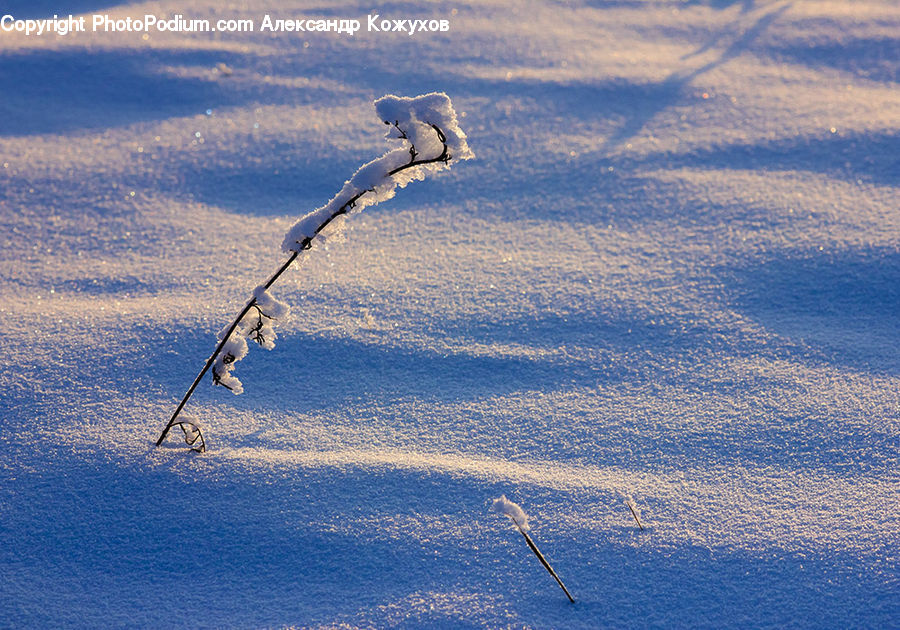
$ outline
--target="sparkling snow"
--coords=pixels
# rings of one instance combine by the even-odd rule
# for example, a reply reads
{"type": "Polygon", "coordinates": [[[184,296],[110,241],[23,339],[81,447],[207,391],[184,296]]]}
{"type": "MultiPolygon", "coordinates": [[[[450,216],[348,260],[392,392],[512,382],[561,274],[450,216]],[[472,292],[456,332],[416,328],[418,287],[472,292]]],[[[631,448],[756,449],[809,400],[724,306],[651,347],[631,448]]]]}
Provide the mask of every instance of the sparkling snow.
{"type": "MultiPolygon", "coordinates": [[[[13,627],[282,628],[896,627],[900,616],[900,558],[900,6],[888,0],[831,1],[693,0],[369,4],[277,2],[7,2],[3,11],[30,18],[82,12],[244,19],[283,17],[450,19],[448,33],[149,33],[32,36],[0,32],[0,479],[0,624],[13,627]],[[160,449],[153,444],[226,325],[284,258],[282,236],[306,213],[327,204],[359,167],[385,152],[385,125],[371,105],[384,95],[410,96],[446,92],[475,158],[397,192],[396,197],[348,218],[339,239],[328,236],[271,288],[269,308],[284,309],[272,352],[250,351],[240,364],[243,397],[203,382],[185,410],[201,426],[209,451],[193,454],[174,431],[160,449]],[[489,506],[503,494],[525,505],[539,545],[579,599],[572,605],[489,506]],[[632,498],[646,531],[639,530],[624,497],[632,498]]],[[[423,118],[397,99],[382,102],[381,116],[423,118]]]]}

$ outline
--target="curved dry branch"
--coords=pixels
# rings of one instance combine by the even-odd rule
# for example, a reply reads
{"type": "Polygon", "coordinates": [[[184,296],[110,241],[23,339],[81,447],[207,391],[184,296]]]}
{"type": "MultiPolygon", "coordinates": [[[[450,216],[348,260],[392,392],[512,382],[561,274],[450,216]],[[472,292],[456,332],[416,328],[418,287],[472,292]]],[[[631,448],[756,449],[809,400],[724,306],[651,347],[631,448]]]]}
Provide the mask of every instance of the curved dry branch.
{"type": "MultiPolygon", "coordinates": [[[[235,318],[179,403],[157,441],[155,446],[160,446],[174,425],[181,425],[183,431],[186,425],[195,428],[197,435],[188,444],[193,445],[198,438],[201,442],[200,447],[191,449],[197,452],[205,452],[206,443],[197,426],[193,422],[178,421],[179,415],[203,378],[213,365],[216,359],[243,319],[254,308],[260,309],[256,303],[256,297],[252,297],[235,318]]],[[[314,234],[296,242],[300,246],[268,279],[263,286],[267,291],[295,261],[301,252],[311,248],[313,240],[337,217],[346,214],[356,206],[357,201],[365,195],[374,192],[373,187],[354,194],[316,228],[314,234]]],[[[449,152],[445,134],[436,124],[428,123],[434,130],[442,146],[441,154],[427,159],[417,159],[419,154],[414,145],[410,142],[410,161],[388,172],[385,177],[392,177],[398,173],[413,167],[440,162],[448,163],[452,158],[449,152]]],[[[406,134],[395,121],[394,125],[400,134],[400,138],[409,140],[406,134]]],[[[219,380],[219,376],[213,368],[214,383],[230,388],[219,380]]],[[[186,441],[189,431],[185,431],[186,441]]]]}
{"type": "Polygon", "coordinates": [[[206,444],[200,428],[196,423],[182,419],[181,421],[177,422],[172,426],[179,426],[183,431],[185,443],[190,446],[192,446],[191,451],[201,453],[206,452],[206,444]],[[199,442],[199,446],[193,446],[199,442]]]}

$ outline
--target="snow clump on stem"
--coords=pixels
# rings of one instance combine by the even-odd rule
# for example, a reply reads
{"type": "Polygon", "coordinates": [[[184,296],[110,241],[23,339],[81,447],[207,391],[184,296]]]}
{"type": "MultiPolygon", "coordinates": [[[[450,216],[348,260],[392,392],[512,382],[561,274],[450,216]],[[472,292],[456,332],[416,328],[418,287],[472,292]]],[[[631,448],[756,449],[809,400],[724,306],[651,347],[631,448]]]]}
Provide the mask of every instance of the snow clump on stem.
{"type": "Polygon", "coordinates": [[[327,204],[303,216],[288,231],[281,246],[285,252],[298,252],[309,247],[309,242],[336,216],[350,212],[357,212],[366,207],[393,198],[398,188],[402,188],[412,181],[424,179],[427,174],[449,168],[450,160],[466,160],[474,157],[466,141],[466,136],[459,126],[456,113],[448,96],[443,93],[431,93],[412,98],[387,95],[375,101],[376,113],[389,128],[386,135],[389,139],[402,140],[405,145],[394,149],[360,167],[327,204]]]}
{"type": "Polygon", "coordinates": [[[493,500],[492,507],[493,511],[509,517],[521,531],[525,532],[529,531],[528,516],[519,505],[507,499],[504,494],[500,497],[493,500]]]}
{"type": "Polygon", "coordinates": [[[340,230],[340,222],[336,220],[347,214],[392,198],[398,189],[433,172],[449,169],[450,160],[466,160],[474,157],[459,126],[456,113],[448,96],[443,93],[432,93],[410,98],[387,95],[375,101],[376,113],[389,128],[387,135],[388,139],[401,140],[405,145],[394,149],[360,167],[330,202],[300,218],[286,233],[281,247],[292,256],[266,284],[258,287],[239,318],[219,333],[220,349],[211,367],[214,383],[225,387],[237,395],[243,392],[242,384],[233,373],[236,363],[248,354],[248,338],[267,349],[273,349],[275,336],[273,322],[286,316],[289,310],[287,305],[275,299],[268,291],[269,287],[302,251],[309,249],[314,238],[336,235],[340,230]]]}
{"type": "Polygon", "coordinates": [[[243,390],[242,382],[232,374],[236,363],[248,354],[248,338],[267,350],[274,349],[276,336],[273,325],[274,320],[286,318],[290,311],[289,306],[273,297],[263,285],[255,289],[246,314],[238,321],[224,328],[218,335],[219,342],[227,338],[218,354],[212,368],[214,383],[225,387],[235,394],[241,394],[243,390]]]}

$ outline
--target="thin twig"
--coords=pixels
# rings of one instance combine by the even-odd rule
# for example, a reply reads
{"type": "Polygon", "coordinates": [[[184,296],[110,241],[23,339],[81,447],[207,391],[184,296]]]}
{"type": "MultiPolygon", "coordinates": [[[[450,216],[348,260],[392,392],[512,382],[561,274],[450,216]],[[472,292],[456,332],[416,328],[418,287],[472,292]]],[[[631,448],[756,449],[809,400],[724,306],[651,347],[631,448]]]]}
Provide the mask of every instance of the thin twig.
{"type": "Polygon", "coordinates": [[[556,581],[565,593],[571,603],[575,603],[574,599],[561,580],[542,554],[526,531],[517,525],[518,529],[525,539],[529,547],[534,553],[540,561],[544,567],[556,581]]]}
{"type": "MultiPolygon", "coordinates": [[[[182,410],[207,372],[246,314],[257,305],[255,296],[243,308],[231,324],[178,405],[158,439],[155,446],[160,446],[173,426],[182,410]]],[[[338,216],[348,213],[362,196],[370,192],[374,192],[374,189],[368,189],[354,194],[316,228],[313,235],[296,242],[300,247],[273,273],[264,285],[264,289],[269,289],[294,262],[302,251],[311,249],[312,240],[318,235],[338,216]]],[[[421,165],[439,162],[449,162],[451,158],[444,133],[436,124],[430,124],[442,145],[442,151],[437,157],[417,161],[418,154],[411,142],[410,158],[409,162],[388,172],[386,177],[390,177],[404,170],[421,165]]],[[[394,123],[403,138],[407,138],[406,134],[394,123]]],[[[202,447],[205,451],[205,439],[202,447]]]]}
{"type": "Polygon", "coordinates": [[[633,516],[641,531],[644,531],[644,528],[633,506],[630,502],[626,502],[626,504],[629,508],[633,516]]]}

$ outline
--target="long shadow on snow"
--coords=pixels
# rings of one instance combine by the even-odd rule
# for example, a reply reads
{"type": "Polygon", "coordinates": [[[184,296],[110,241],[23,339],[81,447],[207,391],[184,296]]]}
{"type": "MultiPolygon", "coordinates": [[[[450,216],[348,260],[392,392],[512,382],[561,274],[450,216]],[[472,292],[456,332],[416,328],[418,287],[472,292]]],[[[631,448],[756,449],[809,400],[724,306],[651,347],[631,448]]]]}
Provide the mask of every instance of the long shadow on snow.
{"type": "MultiPolygon", "coordinates": [[[[9,624],[33,627],[70,624],[213,627],[234,626],[270,626],[327,621],[347,610],[370,607],[420,590],[436,590],[453,585],[462,572],[459,551],[442,543],[418,543],[399,532],[381,531],[379,523],[390,525],[395,516],[419,520],[427,513],[437,520],[473,499],[469,482],[452,481],[429,474],[368,470],[298,469],[260,477],[240,475],[204,479],[202,461],[196,474],[119,467],[86,454],[54,449],[51,456],[40,454],[39,472],[16,471],[15,492],[0,494],[7,518],[1,531],[0,566],[17,567],[16,576],[0,589],[0,613],[9,624]],[[450,554],[455,577],[448,584],[441,555],[450,554]],[[74,607],[64,603],[77,593],[79,601],[74,607]]],[[[172,459],[172,469],[194,469],[194,464],[179,452],[172,459]]],[[[478,492],[476,502],[480,514],[488,492],[478,492]]]]}
{"type": "Polygon", "coordinates": [[[804,42],[793,45],[771,45],[759,54],[767,54],[777,60],[803,64],[815,69],[827,67],[854,74],[859,77],[875,81],[890,82],[900,82],[900,40],[885,38],[861,38],[843,39],[839,41],[817,44],[804,42]]]}
{"type": "MultiPolygon", "coordinates": [[[[235,371],[244,384],[245,392],[237,401],[238,405],[287,408],[300,413],[339,409],[349,403],[374,403],[416,399],[455,402],[521,391],[556,389],[577,385],[618,382],[632,370],[628,367],[584,360],[540,360],[517,357],[441,354],[436,351],[365,343],[354,339],[294,333],[282,329],[276,348],[271,353],[254,346],[235,371]]],[[[107,351],[100,340],[86,348],[83,340],[59,336],[48,351],[54,358],[53,364],[32,364],[26,360],[9,370],[7,376],[45,383],[48,390],[39,395],[27,390],[10,391],[10,404],[15,402],[17,422],[56,403],[46,396],[56,388],[82,389],[79,404],[103,402],[104,393],[85,384],[114,384],[123,395],[145,396],[150,392],[166,392],[175,405],[215,347],[215,330],[206,323],[194,328],[175,322],[164,330],[156,326],[122,325],[121,329],[103,332],[133,342],[107,351]]],[[[213,386],[209,374],[193,396],[193,401],[234,401],[226,389],[213,386]]]]}
{"type": "MultiPolygon", "coordinates": [[[[412,93],[444,89],[452,98],[485,97],[495,102],[498,92],[506,97],[539,98],[544,108],[539,114],[540,120],[561,125],[576,111],[589,119],[606,119],[617,116],[624,119],[618,130],[605,143],[604,147],[613,147],[623,143],[643,128],[649,120],[684,96],[687,88],[694,79],[742,54],[774,22],[792,6],[787,3],[757,17],[753,24],[736,34],[716,59],[692,70],[677,71],[662,81],[653,83],[637,83],[622,81],[579,83],[548,81],[479,79],[468,75],[452,75],[404,65],[386,66],[363,51],[358,64],[349,67],[337,58],[323,60],[317,67],[324,76],[339,76],[347,83],[400,93],[412,93]]],[[[459,68],[485,62],[483,57],[453,58],[459,68]]],[[[432,61],[427,57],[421,60],[421,67],[428,68],[432,61]]]]}
{"type": "MultiPolygon", "coordinates": [[[[480,341],[517,341],[524,335],[535,348],[571,345],[572,358],[537,359],[440,354],[436,352],[284,331],[272,353],[255,347],[236,370],[247,392],[237,399],[224,389],[213,387],[209,375],[194,395],[192,405],[223,405],[245,410],[286,411],[298,415],[381,408],[381,414],[402,426],[415,426],[421,419],[407,416],[408,403],[435,405],[494,399],[509,394],[600,387],[599,396],[619,389],[649,406],[638,422],[650,432],[642,432],[619,417],[593,418],[575,409],[563,420],[557,413],[531,418],[526,431],[516,425],[521,419],[498,417],[494,426],[520,432],[521,449],[541,438],[540,452],[565,452],[574,460],[594,462],[598,452],[608,452],[607,463],[630,466],[633,451],[641,454],[641,462],[672,466],[700,458],[723,465],[744,462],[818,468],[853,462],[853,470],[880,471],[891,464],[878,458],[890,436],[873,432],[863,437],[814,420],[785,417],[795,411],[782,406],[795,387],[789,382],[753,376],[714,379],[694,375],[690,366],[716,366],[722,357],[779,358],[781,352],[815,363],[823,360],[804,348],[764,347],[700,329],[684,331],[639,320],[604,321],[586,314],[552,315],[497,325],[481,323],[473,331],[480,341]],[[764,408],[748,420],[735,413],[729,431],[705,427],[680,414],[671,430],[670,408],[652,404],[660,396],[681,396],[692,406],[700,394],[722,401],[741,400],[754,392],[780,412],[773,418],[764,408]],[[596,435],[597,426],[605,426],[602,439],[596,435]],[[678,427],[683,424],[691,428],[686,436],[678,427]]],[[[49,352],[55,359],[30,366],[27,361],[8,370],[7,402],[15,412],[4,419],[11,432],[27,425],[27,418],[39,418],[41,428],[52,431],[60,396],[78,406],[107,404],[111,386],[123,397],[154,398],[165,408],[155,422],[161,427],[214,346],[214,330],[181,324],[168,327],[129,325],[114,335],[123,341],[112,350],[71,343],[63,333],[49,352]]],[[[450,424],[446,427],[448,439],[467,429],[450,424]]],[[[456,333],[470,331],[460,324],[456,333]]]]}
{"type": "MultiPolygon", "coordinates": [[[[135,215],[141,213],[141,203],[121,203],[122,195],[131,190],[170,197],[182,203],[198,202],[217,207],[232,213],[254,217],[293,215],[297,217],[324,204],[340,190],[343,184],[362,164],[388,150],[388,145],[365,156],[360,153],[307,158],[301,154],[305,147],[296,144],[260,141],[241,146],[254,154],[252,161],[243,155],[210,149],[208,160],[197,160],[197,155],[188,150],[168,153],[153,161],[143,158],[127,165],[114,178],[118,188],[110,189],[110,173],[78,169],[65,173],[60,177],[16,177],[0,195],[0,201],[13,186],[19,193],[30,188],[57,191],[56,199],[81,209],[81,213],[103,218],[101,226],[108,235],[117,227],[123,235],[132,228],[111,223],[109,219],[135,215]]],[[[67,231],[66,239],[83,239],[91,236],[67,231]]],[[[0,207],[0,220],[3,210],[16,211],[15,203],[0,207]]],[[[38,226],[43,230],[61,230],[58,224],[38,226]]]]}
{"type": "Polygon", "coordinates": [[[180,172],[180,184],[187,198],[222,208],[235,213],[253,216],[269,216],[291,214],[298,216],[323,205],[340,190],[344,182],[364,163],[379,156],[389,148],[386,143],[382,149],[362,159],[356,159],[346,154],[325,155],[309,158],[299,155],[305,148],[296,144],[274,143],[269,147],[254,146],[252,150],[264,153],[265,159],[250,165],[236,157],[233,163],[228,165],[219,164],[209,167],[194,164],[180,172]]]}
{"type": "Polygon", "coordinates": [[[738,57],[751,47],[752,43],[757,39],[785,12],[792,6],[788,3],[761,16],[749,27],[740,32],[721,52],[716,59],[690,71],[677,71],[658,84],[661,98],[652,102],[643,102],[641,107],[631,112],[625,122],[616,133],[605,141],[604,148],[614,148],[623,144],[630,138],[636,136],[652,118],[685,96],[687,90],[694,80],[738,57]]]}
{"type": "Polygon", "coordinates": [[[833,253],[815,253],[771,260],[741,268],[720,269],[718,274],[726,283],[726,295],[735,307],[761,322],[765,327],[785,337],[795,339],[820,350],[829,362],[879,373],[900,374],[900,363],[893,346],[900,330],[900,254],[894,249],[833,253]]]}
{"type": "Polygon", "coordinates": [[[505,145],[513,149],[528,137],[515,135],[517,126],[509,123],[519,120],[551,130],[570,131],[573,113],[585,120],[597,121],[614,120],[627,121],[633,118],[648,120],[665,107],[682,97],[681,81],[637,82],[622,78],[593,81],[562,81],[513,78],[509,80],[475,77],[464,74],[442,74],[439,78],[418,68],[380,69],[376,75],[383,81],[375,81],[369,67],[360,66],[346,67],[333,60],[331,66],[319,67],[323,76],[328,76],[330,70],[341,75],[343,80],[354,85],[372,86],[369,90],[372,95],[380,95],[381,91],[402,94],[414,94],[438,90],[446,92],[453,100],[457,111],[467,111],[467,116],[460,121],[469,138],[469,143],[478,154],[480,144],[477,140],[480,134],[489,139],[505,138],[505,145]],[[495,123],[472,115],[489,112],[498,117],[495,123]],[[511,105],[508,113],[499,109],[505,102],[511,105]]]}
{"type": "Polygon", "coordinates": [[[173,117],[200,114],[206,110],[257,102],[298,104],[322,98],[321,92],[314,98],[308,94],[309,90],[275,86],[259,82],[248,85],[216,75],[213,70],[220,61],[238,69],[245,65],[244,56],[228,51],[123,51],[35,51],[0,54],[0,81],[17,88],[6,93],[0,104],[0,135],[15,136],[49,133],[61,133],[118,126],[173,117]],[[172,76],[161,71],[163,66],[194,68],[208,72],[209,80],[172,76]]]}
{"type": "Polygon", "coordinates": [[[493,321],[449,318],[441,321],[435,334],[455,338],[470,338],[481,343],[527,343],[532,348],[549,350],[567,347],[614,351],[620,355],[648,350],[661,355],[673,354],[678,355],[704,348],[717,352],[727,349],[733,351],[745,347],[746,341],[741,339],[727,340],[722,334],[724,330],[715,330],[699,322],[686,327],[676,322],[666,322],[664,317],[659,316],[651,321],[650,316],[615,314],[599,311],[548,312],[531,315],[509,317],[493,321]]]}
{"type": "Polygon", "coordinates": [[[724,10],[736,5],[741,5],[741,12],[745,13],[753,9],[756,2],[756,0],[686,0],[685,4],[689,6],[708,6],[717,10],[724,10]]]}
{"type": "MultiPolygon", "coordinates": [[[[822,139],[791,139],[764,144],[717,147],[684,154],[655,155],[649,160],[618,158],[612,162],[592,152],[573,160],[543,158],[517,139],[532,114],[507,120],[499,113],[486,108],[484,123],[493,133],[470,132],[470,140],[483,160],[504,164],[497,174],[482,172],[477,161],[458,168],[438,185],[441,195],[453,199],[467,199],[480,191],[489,198],[507,200],[494,208],[521,219],[522,209],[515,199],[540,194],[573,196],[573,204],[563,204],[566,220],[615,222],[619,210],[608,207],[621,200],[621,207],[640,207],[643,221],[649,212],[667,213],[680,192],[677,186],[627,174],[634,169],[668,167],[783,169],[813,170],[853,180],[861,178],[887,183],[896,182],[898,139],[894,134],[849,137],[829,135],[822,139]],[[593,202],[598,194],[606,201],[606,209],[593,202]],[[647,199],[645,204],[633,204],[636,195],[647,199]],[[606,168],[614,164],[617,170],[611,173],[606,168]],[[503,140],[503,128],[510,136],[503,140]]],[[[360,164],[373,156],[305,158],[297,156],[298,148],[288,143],[273,142],[253,148],[263,160],[249,165],[236,154],[232,165],[199,166],[194,162],[174,167],[179,174],[178,193],[245,214],[265,215],[305,211],[325,203],[360,164]]],[[[649,108],[644,117],[651,117],[659,102],[679,98],[669,84],[637,84],[615,81],[597,84],[547,84],[531,81],[496,82],[465,79],[454,88],[452,76],[446,89],[470,95],[489,94],[502,86],[507,95],[538,98],[547,115],[545,125],[562,125],[563,116],[587,102],[596,103],[589,117],[641,116],[642,108],[649,108]]],[[[151,77],[150,81],[172,82],[168,91],[188,90],[195,101],[187,108],[198,113],[211,102],[237,98],[240,94],[231,92],[225,83],[151,77]]],[[[403,198],[411,207],[434,200],[435,185],[427,182],[403,191],[403,198]]],[[[690,222],[720,221],[722,209],[698,206],[687,209],[685,219],[690,222]]],[[[153,184],[142,172],[123,176],[129,185],[153,184]]],[[[52,127],[57,123],[42,113],[33,124],[52,127]]],[[[405,83],[431,82],[435,79],[403,75],[405,83]]],[[[211,66],[223,53],[207,53],[211,66]]],[[[88,94],[83,105],[95,108],[88,94]]],[[[552,206],[540,204],[543,212],[552,206]]]]}
{"type": "MultiPolygon", "coordinates": [[[[257,348],[237,366],[236,373],[243,382],[246,392],[242,397],[252,405],[268,405],[267,401],[278,400],[278,406],[302,412],[339,409],[348,403],[421,399],[450,402],[502,395],[510,392],[566,388],[573,383],[583,385],[619,381],[629,372],[625,367],[580,360],[534,360],[516,357],[491,357],[462,354],[440,354],[436,351],[370,344],[353,339],[327,337],[305,334],[286,334],[280,337],[277,348],[270,353],[257,348]]],[[[160,384],[175,395],[184,391],[194,375],[179,368],[177,376],[169,372],[160,384]]],[[[213,350],[207,335],[196,346],[179,344],[178,356],[195,357],[195,365],[213,350]]],[[[231,395],[218,387],[215,396],[231,395]]],[[[166,352],[166,340],[157,349],[161,353],[166,352]]]]}
{"type": "MultiPolygon", "coordinates": [[[[676,323],[654,322],[638,318],[593,318],[585,313],[522,318],[500,323],[444,322],[450,333],[471,334],[481,342],[531,339],[536,346],[607,349],[606,358],[624,371],[622,379],[597,382],[604,392],[621,391],[647,405],[638,417],[624,425],[616,415],[590,422],[576,410],[564,421],[566,446],[552,426],[561,418],[530,417],[529,429],[547,426],[546,449],[565,451],[573,459],[592,463],[600,452],[604,461],[612,465],[631,466],[636,452],[644,465],[685,465],[698,460],[728,467],[738,462],[809,470],[839,467],[876,473],[890,470],[893,436],[888,430],[871,429],[864,435],[844,429],[849,418],[832,419],[798,414],[794,402],[805,395],[802,387],[789,378],[733,370],[734,358],[745,358],[749,363],[790,361],[810,365],[834,362],[834,350],[805,344],[803,337],[761,341],[736,329],[716,329],[701,324],[685,329],[676,323]],[[726,404],[716,415],[716,424],[706,428],[700,419],[692,419],[693,411],[678,411],[653,401],[681,396],[685,409],[693,409],[698,400],[742,402],[749,396],[758,401],[750,414],[726,404]],[[603,438],[594,433],[602,426],[603,438]],[[721,374],[716,374],[717,365],[722,365],[721,374]]],[[[887,325],[881,334],[875,332],[869,351],[878,352],[880,363],[867,362],[868,369],[882,371],[897,360],[882,349],[890,347],[898,327],[887,325]]],[[[839,360],[860,367],[852,358],[860,348],[841,354],[839,360]]],[[[788,331],[775,329],[782,336],[788,331]]]]}
{"type": "MultiPolygon", "coordinates": [[[[711,202],[701,186],[691,186],[674,176],[667,180],[645,171],[690,167],[714,170],[725,168],[811,168],[852,181],[859,179],[879,179],[891,184],[890,164],[878,165],[866,171],[864,164],[849,166],[844,160],[866,155],[864,141],[844,143],[845,158],[827,157],[827,146],[820,149],[822,160],[810,163],[804,161],[804,150],[800,143],[771,147],[744,146],[689,154],[658,154],[645,160],[619,158],[613,161],[587,156],[572,161],[563,159],[544,165],[536,174],[515,169],[481,172],[477,163],[461,165],[456,171],[433,181],[410,186],[390,204],[403,208],[432,207],[443,198],[482,218],[496,218],[512,221],[556,221],[598,228],[609,225],[618,228],[666,223],[691,227],[722,226],[762,221],[772,229],[792,224],[792,216],[738,198],[728,202],[711,202]]],[[[894,138],[889,138],[873,145],[886,152],[893,147],[894,138]]]]}
{"type": "MultiPolygon", "coordinates": [[[[700,193],[692,192],[676,179],[668,181],[640,171],[645,167],[659,169],[661,160],[644,164],[622,160],[611,162],[587,157],[575,163],[563,160],[548,165],[536,174],[522,174],[519,186],[514,179],[516,173],[479,173],[477,164],[461,166],[457,173],[434,183],[441,196],[467,207],[467,202],[475,200],[478,217],[496,217],[512,221],[549,220],[598,228],[608,225],[616,227],[641,226],[662,222],[688,226],[717,226],[761,219],[774,226],[789,220],[780,213],[768,213],[766,209],[737,200],[730,203],[714,203],[700,193]],[[616,164],[612,173],[607,168],[608,164],[616,164]]],[[[423,186],[411,186],[397,202],[413,207],[434,204],[434,190],[423,186]]],[[[668,163],[674,168],[678,167],[674,159],[668,163]]]]}
{"type": "MultiPolygon", "coordinates": [[[[3,11],[12,15],[16,19],[42,19],[51,18],[57,14],[62,20],[72,14],[76,16],[88,13],[95,13],[101,10],[130,5],[135,0],[67,0],[64,4],[56,0],[9,0],[4,3],[3,11]]],[[[86,16],[86,25],[90,23],[90,17],[86,16]]]]}
{"type": "Polygon", "coordinates": [[[818,138],[804,137],[746,145],[728,145],[694,150],[689,153],[676,153],[657,155],[648,160],[625,161],[635,167],[658,168],[702,168],[714,170],[731,169],[766,171],[804,171],[821,173],[851,181],[866,180],[883,185],[896,186],[900,180],[900,133],[883,133],[839,135],[830,133],[818,138]]]}
{"type": "MultiPolygon", "coordinates": [[[[897,574],[869,554],[826,548],[795,554],[777,547],[761,552],[652,544],[652,533],[557,528],[542,512],[567,512],[573,498],[581,514],[590,513],[595,502],[618,501],[609,491],[582,491],[578,498],[547,488],[462,477],[438,472],[388,469],[263,467],[250,472],[175,455],[168,464],[125,467],[107,458],[62,449],[30,454],[24,449],[15,460],[30,464],[30,470],[1,471],[0,501],[7,516],[0,534],[0,566],[13,569],[0,588],[0,615],[13,626],[82,625],[90,626],[243,627],[332,624],[341,621],[380,623],[386,606],[418,593],[417,601],[444,592],[481,594],[504,602],[496,619],[489,610],[476,618],[484,625],[508,624],[507,609],[522,621],[537,620],[558,627],[626,627],[638,620],[651,626],[695,626],[699,618],[713,627],[805,625],[890,625],[898,606],[891,587],[897,574]],[[533,534],[580,603],[570,606],[506,521],[487,511],[489,499],[512,491],[530,498],[533,534]]],[[[408,611],[419,622],[468,627],[469,610],[429,610],[408,611]]]]}

